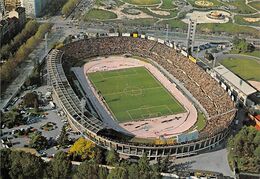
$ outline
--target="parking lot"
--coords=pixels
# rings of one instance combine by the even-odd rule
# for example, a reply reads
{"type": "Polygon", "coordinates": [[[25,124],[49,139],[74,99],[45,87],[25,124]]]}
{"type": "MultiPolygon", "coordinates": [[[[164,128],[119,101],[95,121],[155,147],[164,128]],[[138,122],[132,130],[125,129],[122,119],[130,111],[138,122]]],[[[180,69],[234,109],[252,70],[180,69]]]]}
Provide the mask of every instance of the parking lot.
{"type": "MultiPolygon", "coordinates": [[[[11,110],[18,107],[19,103],[21,103],[24,95],[30,92],[37,93],[40,99],[46,103],[38,107],[42,110],[41,114],[35,114],[32,112],[32,108],[21,110],[20,112],[25,120],[26,122],[24,125],[16,126],[12,128],[8,128],[5,126],[1,126],[2,128],[1,144],[0,148],[9,147],[19,148],[24,147],[28,147],[30,139],[29,137],[31,133],[39,131],[46,139],[50,142],[57,139],[61,132],[63,126],[65,125],[67,133],[70,139],[76,139],[80,136],[71,129],[68,124],[67,120],[63,117],[64,113],[57,107],[53,107],[50,102],[51,100],[46,100],[46,94],[50,94],[50,90],[47,85],[24,91],[17,98],[13,103],[12,106],[9,106],[9,110],[11,110]],[[3,142],[8,143],[8,145],[4,145],[3,142]]],[[[52,147],[40,152],[48,156],[53,156],[57,151],[57,146],[52,146],[52,147]]]]}

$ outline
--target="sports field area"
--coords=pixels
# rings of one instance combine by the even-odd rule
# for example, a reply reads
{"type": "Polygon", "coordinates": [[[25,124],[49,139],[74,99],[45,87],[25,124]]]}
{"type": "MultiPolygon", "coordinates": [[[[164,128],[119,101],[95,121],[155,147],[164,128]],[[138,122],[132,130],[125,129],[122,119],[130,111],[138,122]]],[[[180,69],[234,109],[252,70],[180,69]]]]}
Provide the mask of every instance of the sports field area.
{"type": "Polygon", "coordinates": [[[260,82],[260,61],[252,59],[247,59],[246,57],[244,58],[229,58],[221,60],[220,63],[230,70],[234,73],[240,76],[245,80],[249,80],[258,81],[260,82]]]}
{"type": "Polygon", "coordinates": [[[142,67],[134,67],[136,68],[131,68],[109,71],[89,73],[88,76],[97,91],[101,93],[99,94],[104,97],[106,104],[110,111],[119,122],[124,122],[140,120],[148,118],[158,117],[162,116],[175,114],[185,112],[185,109],[181,105],[164,87],[146,68],[142,67]]]}

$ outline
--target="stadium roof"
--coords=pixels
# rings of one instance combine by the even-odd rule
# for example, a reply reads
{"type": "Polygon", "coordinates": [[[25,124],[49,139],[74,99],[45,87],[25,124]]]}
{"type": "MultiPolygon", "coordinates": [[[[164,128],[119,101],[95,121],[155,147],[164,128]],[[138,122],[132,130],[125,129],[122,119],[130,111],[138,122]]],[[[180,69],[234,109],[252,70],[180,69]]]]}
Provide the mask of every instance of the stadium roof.
{"type": "Polygon", "coordinates": [[[249,95],[256,92],[257,90],[250,86],[249,84],[229,70],[222,65],[218,66],[213,69],[220,75],[224,78],[231,84],[238,89],[243,93],[248,96],[249,95]]]}

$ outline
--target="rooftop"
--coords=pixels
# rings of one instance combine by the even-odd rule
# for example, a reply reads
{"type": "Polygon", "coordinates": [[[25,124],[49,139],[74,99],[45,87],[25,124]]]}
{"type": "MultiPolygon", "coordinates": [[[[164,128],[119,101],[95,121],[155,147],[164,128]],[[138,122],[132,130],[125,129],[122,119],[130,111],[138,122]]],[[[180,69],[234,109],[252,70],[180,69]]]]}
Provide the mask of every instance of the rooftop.
{"type": "Polygon", "coordinates": [[[232,72],[222,65],[215,67],[214,70],[216,73],[220,75],[224,78],[231,84],[236,88],[238,89],[247,96],[251,94],[256,92],[257,90],[249,85],[247,82],[240,78],[232,72]]]}

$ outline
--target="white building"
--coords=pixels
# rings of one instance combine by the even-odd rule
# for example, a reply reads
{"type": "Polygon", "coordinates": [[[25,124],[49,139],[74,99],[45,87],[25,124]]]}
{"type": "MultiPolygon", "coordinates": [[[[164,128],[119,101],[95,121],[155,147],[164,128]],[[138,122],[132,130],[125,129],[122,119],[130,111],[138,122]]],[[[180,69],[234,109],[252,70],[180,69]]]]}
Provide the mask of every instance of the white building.
{"type": "Polygon", "coordinates": [[[248,100],[248,96],[253,94],[257,92],[257,90],[251,86],[245,81],[239,77],[222,65],[219,65],[212,70],[211,75],[211,76],[215,78],[219,83],[228,93],[231,97],[233,101],[239,101],[245,105],[250,106],[252,105],[252,102],[249,98],[248,100]]]}

